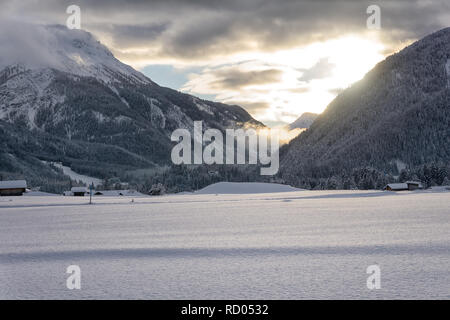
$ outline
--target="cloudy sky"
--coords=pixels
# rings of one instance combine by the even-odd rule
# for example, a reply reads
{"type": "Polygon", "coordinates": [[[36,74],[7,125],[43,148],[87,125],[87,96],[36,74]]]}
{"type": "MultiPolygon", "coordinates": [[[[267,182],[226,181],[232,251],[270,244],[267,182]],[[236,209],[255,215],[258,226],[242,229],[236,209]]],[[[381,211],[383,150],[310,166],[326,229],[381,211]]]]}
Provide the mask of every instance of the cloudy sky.
{"type": "Polygon", "coordinates": [[[410,1],[363,1],[349,0],[345,1],[249,0],[127,0],[64,1],[58,0],[2,0],[0,4],[0,19],[6,18],[35,23],[52,24],[65,24],[67,19],[66,8],[73,4],[81,6],[81,28],[89,31],[112,50],[119,59],[140,70],[159,84],[210,99],[243,106],[257,119],[272,127],[291,122],[304,112],[321,112],[340,91],[359,79],[378,62],[412,42],[427,34],[449,26],[450,16],[450,0],[410,1]],[[367,6],[376,4],[381,8],[381,29],[371,29],[367,28],[367,6]]]}

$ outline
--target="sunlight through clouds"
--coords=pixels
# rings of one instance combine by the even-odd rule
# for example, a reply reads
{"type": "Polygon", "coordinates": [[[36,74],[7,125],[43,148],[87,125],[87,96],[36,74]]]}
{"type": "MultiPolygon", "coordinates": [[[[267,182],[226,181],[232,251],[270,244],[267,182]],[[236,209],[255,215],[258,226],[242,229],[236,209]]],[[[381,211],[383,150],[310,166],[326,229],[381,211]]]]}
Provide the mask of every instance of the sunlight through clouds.
{"type": "Polygon", "coordinates": [[[248,58],[245,54],[234,57],[235,61],[231,61],[225,65],[214,65],[206,67],[198,73],[191,73],[187,82],[180,90],[190,93],[214,95],[217,100],[227,103],[243,105],[257,119],[263,122],[269,122],[273,125],[292,122],[304,112],[320,113],[337,94],[341,90],[358,80],[378,62],[384,58],[383,52],[384,46],[375,39],[352,35],[332,40],[319,42],[303,47],[280,51],[268,54],[264,53],[252,54],[253,60],[244,60],[248,58]]]}
{"type": "MultiPolygon", "coordinates": [[[[449,5],[447,0],[424,1],[418,0],[412,2],[385,0],[376,1],[381,9],[381,29],[370,31],[367,27],[367,9],[371,2],[347,0],[339,1],[315,1],[311,0],[271,1],[260,0],[230,1],[200,0],[196,1],[168,0],[143,1],[139,0],[117,1],[100,0],[94,1],[80,0],[76,2],[82,9],[82,29],[90,32],[111,50],[118,59],[141,71],[150,78],[162,81],[161,85],[200,96],[205,99],[242,105],[254,117],[270,126],[284,125],[294,120],[304,112],[321,112],[340,91],[364,76],[375,64],[401,48],[426,35],[448,25],[449,5]]],[[[64,24],[67,18],[65,2],[56,0],[36,1],[23,1],[5,0],[0,2],[0,17],[5,18],[27,19],[30,23],[64,24]]]]}

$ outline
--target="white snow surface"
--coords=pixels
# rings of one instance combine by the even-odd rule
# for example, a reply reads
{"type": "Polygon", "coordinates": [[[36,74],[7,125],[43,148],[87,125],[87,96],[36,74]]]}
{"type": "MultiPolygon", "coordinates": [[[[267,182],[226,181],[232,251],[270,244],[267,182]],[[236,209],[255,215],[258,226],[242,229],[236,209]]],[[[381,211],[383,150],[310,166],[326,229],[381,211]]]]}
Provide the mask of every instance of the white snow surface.
{"type": "Polygon", "coordinates": [[[121,196],[138,197],[147,196],[135,190],[96,190],[96,192],[98,192],[102,193],[102,196],[121,196]]]}
{"type": "Polygon", "coordinates": [[[92,205],[88,205],[88,198],[62,197],[0,197],[0,299],[280,299],[448,299],[450,295],[450,219],[449,214],[450,192],[423,191],[396,193],[373,191],[301,191],[288,193],[228,195],[178,195],[158,197],[96,197],[92,205]],[[67,290],[66,284],[68,265],[78,265],[81,269],[81,290],[67,290]],[[377,264],[381,270],[381,290],[367,290],[367,266],[377,264]]]}
{"type": "MultiPolygon", "coordinates": [[[[54,194],[38,191],[28,191],[22,196],[29,197],[29,196],[36,197],[36,196],[41,197],[45,196],[48,197],[53,197],[56,195],[54,194]]],[[[12,200],[11,198],[10,200],[12,200]]]]}
{"type": "Polygon", "coordinates": [[[238,182],[220,182],[208,186],[202,189],[195,192],[197,194],[243,194],[266,193],[289,192],[302,190],[287,185],[272,183],[262,183],[250,182],[246,183],[238,182]]]}

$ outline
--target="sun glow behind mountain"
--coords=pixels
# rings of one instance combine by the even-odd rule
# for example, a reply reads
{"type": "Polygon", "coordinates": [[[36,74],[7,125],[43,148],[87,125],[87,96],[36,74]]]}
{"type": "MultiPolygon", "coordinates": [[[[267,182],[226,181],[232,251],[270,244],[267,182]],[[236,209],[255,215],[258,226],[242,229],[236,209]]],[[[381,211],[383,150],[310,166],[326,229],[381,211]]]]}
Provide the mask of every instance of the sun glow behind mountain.
{"type": "Polygon", "coordinates": [[[190,72],[191,65],[181,65],[177,67],[180,74],[186,73],[187,81],[180,89],[191,94],[213,96],[216,100],[230,104],[237,104],[245,107],[254,117],[270,126],[279,126],[293,121],[300,115],[305,112],[321,113],[340,91],[363,77],[365,73],[385,57],[383,53],[385,49],[384,45],[374,37],[363,37],[355,35],[351,35],[331,40],[313,43],[306,46],[272,52],[254,52],[242,53],[220,59],[202,66],[196,66],[196,72],[190,72]]]}
{"type": "MultiPolygon", "coordinates": [[[[377,2],[381,9],[381,28],[374,30],[367,27],[369,3],[362,1],[273,1],[257,0],[235,1],[102,1],[80,0],[82,29],[90,32],[111,50],[118,59],[138,69],[158,84],[213,100],[241,105],[254,117],[272,127],[284,125],[294,120],[304,112],[321,112],[340,91],[361,78],[377,63],[386,57],[425,35],[447,26],[449,19],[448,0],[417,0],[413,6],[404,1],[383,0],[377,2]]],[[[66,12],[67,3],[55,0],[26,2],[5,0],[0,3],[0,13],[3,29],[7,18],[36,23],[65,25],[68,16],[66,12]]]]}

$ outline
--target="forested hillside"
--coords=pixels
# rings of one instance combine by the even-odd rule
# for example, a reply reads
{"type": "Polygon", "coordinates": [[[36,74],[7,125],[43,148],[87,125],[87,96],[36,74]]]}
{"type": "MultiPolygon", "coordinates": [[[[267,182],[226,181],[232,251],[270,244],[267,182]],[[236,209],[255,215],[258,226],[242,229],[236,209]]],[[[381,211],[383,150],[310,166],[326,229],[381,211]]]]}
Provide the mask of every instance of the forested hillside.
{"type": "Polygon", "coordinates": [[[354,172],[362,169],[373,171],[373,183],[368,183],[365,188],[378,187],[400,174],[398,163],[405,165],[410,172],[423,171],[424,165],[435,166],[445,171],[450,161],[450,27],[430,35],[382,61],[361,80],[342,92],[313,123],[310,129],[301,134],[281,150],[281,175],[285,181],[294,185],[312,188],[319,186],[325,188],[329,185],[363,187],[353,180],[360,175],[354,172]]]}
{"type": "Polygon", "coordinates": [[[41,61],[30,52],[30,61],[8,61],[8,65],[0,66],[0,133],[1,137],[0,162],[0,179],[23,178],[29,181],[31,186],[43,186],[45,190],[61,189],[58,185],[67,183],[68,179],[43,161],[59,161],[79,173],[101,178],[125,177],[129,171],[167,166],[171,164],[170,156],[173,143],[169,138],[174,129],[185,128],[192,131],[194,121],[203,120],[203,129],[216,128],[222,131],[227,128],[254,127],[265,127],[255,120],[241,107],[208,101],[167,88],[161,87],[137,71],[117,60],[106,47],[85,31],[68,29],[60,26],[36,26],[36,30],[45,35],[40,50],[52,58],[41,61]]]}

